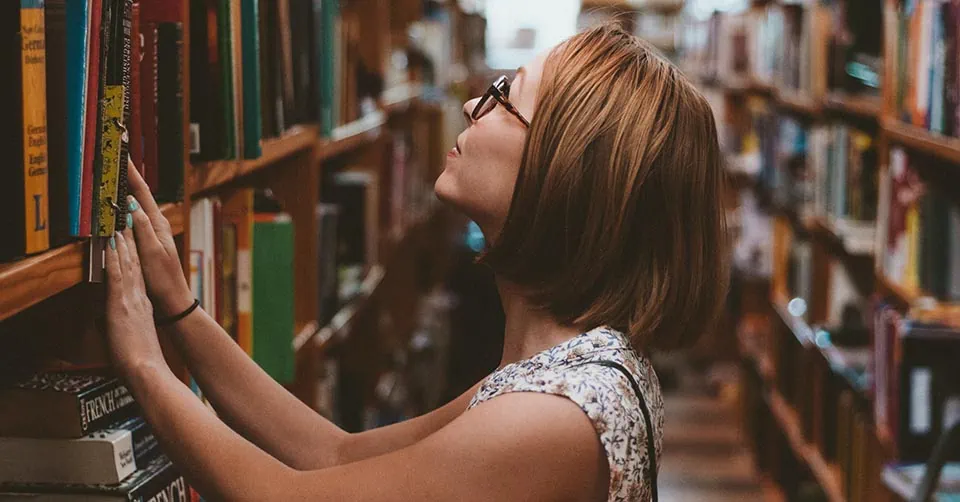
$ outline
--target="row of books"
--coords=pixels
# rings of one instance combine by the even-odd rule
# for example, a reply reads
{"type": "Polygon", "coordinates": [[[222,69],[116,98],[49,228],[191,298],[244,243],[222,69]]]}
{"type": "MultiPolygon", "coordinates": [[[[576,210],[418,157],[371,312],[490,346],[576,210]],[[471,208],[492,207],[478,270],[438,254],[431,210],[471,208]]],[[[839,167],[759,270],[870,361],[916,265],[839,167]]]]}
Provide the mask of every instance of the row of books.
{"type": "Polygon", "coordinates": [[[960,83],[958,61],[957,39],[960,22],[960,4],[953,1],[907,0],[896,4],[896,27],[898,34],[895,100],[895,110],[902,121],[948,136],[960,137],[960,83]]]}
{"type": "Polygon", "coordinates": [[[200,498],[164,454],[130,393],[119,380],[100,371],[79,371],[38,373],[0,384],[0,455],[0,500],[112,501],[147,500],[194,501],[200,498]]]}
{"type": "Polygon", "coordinates": [[[923,182],[918,173],[919,163],[925,160],[913,156],[901,148],[895,147],[890,150],[889,166],[881,184],[880,221],[884,222],[880,230],[882,235],[880,253],[877,260],[878,266],[890,280],[912,290],[921,290],[937,298],[952,301],[960,301],[960,209],[934,187],[923,182]]]}
{"type": "Polygon", "coordinates": [[[68,241],[73,237],[107,236],[125,227],[128,156],[133,159],[161,202],[182,199],[183,134],[182,123],[182,18],[176,1],[90,0],[23,0],[4,3],[0,33],[12,42],[2,53],[0,65],[9,71],[2,125],[13,167],[1,178],[3,218],[0,229],[6,237],[0,245],[0,261],[39,252],[68,241]]]}

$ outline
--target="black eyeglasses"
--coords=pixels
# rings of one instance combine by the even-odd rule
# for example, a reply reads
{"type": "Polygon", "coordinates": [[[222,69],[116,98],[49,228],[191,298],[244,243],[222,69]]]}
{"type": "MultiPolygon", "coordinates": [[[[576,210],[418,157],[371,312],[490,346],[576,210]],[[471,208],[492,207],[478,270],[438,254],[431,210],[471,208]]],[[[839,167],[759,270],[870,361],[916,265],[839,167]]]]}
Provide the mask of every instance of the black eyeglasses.
{"type": "Polygon", "coordinates": [[[471,114],[471,118],[476,121],[494,109],[498,103],[502,105],[509,112],[516,116],[528,129],[531,123],[523,116],[509,100],[510,82],[506,76],[501,76],[490,86],[475,107],[471,114]]]}

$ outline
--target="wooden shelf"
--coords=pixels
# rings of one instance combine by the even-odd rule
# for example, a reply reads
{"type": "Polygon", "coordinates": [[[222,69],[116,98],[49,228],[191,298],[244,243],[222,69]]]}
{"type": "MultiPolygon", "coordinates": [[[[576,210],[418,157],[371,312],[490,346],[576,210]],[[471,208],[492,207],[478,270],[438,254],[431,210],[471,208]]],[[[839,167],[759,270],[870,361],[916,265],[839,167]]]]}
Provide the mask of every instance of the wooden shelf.
{"type": "Polygon", "coordinates": [[[390,115],[406,111],[412,103],[422,97],[423,93],[423,86],[413,83],[407,83],[405,84],[396,86],[383,92],[382,97],[382,105],[384,112],[390,115]]]}
{"type": "Polygon", "coordinates": [[[787,438],[788,442],[798,459],[807,465],[817,482],[823,489],[829,501],[834,502],[845,502],[841,487],[834,470],[825,460],[817,448],[804,440],[799,420],[796,413],[776,390],[770,390],[766,397],[772,413],[777,423],[787,438]]]}
{"type": "Polygon", "coordinates": [[[777,93],[777,103],[782,108],[797,114],[812,117],[818,117],[822,111],[819,103],[812,98],[801,93],[792,91],[781,91],[777,93]]]}
{"type": "Polygon", "coordinates": [[[828,93],[824,103],[827,108],[845,114],[877,120],[881,114],[881,97],[867,96],[849,95],[837,93],[828,93]]]}
{"type": "Polygon", "coordinates": [[[237,179],[275,164],[284,159],[314,147],[318,140],[318,129],[314,126],[298,126],[286,131],[283,136],[264,140],[262,146],[262,156],[256,159],[244,160],[228,160],[199,163],[191,166],[191,190],[193,194],[202,194],[237,179]]]}
{"type": "Polygon", "coordinates": [[[881,270],[876,269],[876,278],[877,286],[881,293],[894,297],[903,307],[908,308],[916,303],[922,297],[927,296],[922,291],[905,287],[896,283],[885,275],[881,270]]]}
{"type": "MultiPolygon", "coordinates": [[[[53,296],[83,281],[87,241],[83,239],[16,262],[0,264],[0,322],[53,296]]],[[[161,209],[169,221],[175,235],[183,233],[183,204],[164,204],[161,209]]]]}
{"type": "Polygon", "coordinates": [[[808,324],[802,319],[790,313],[788,307],[789,300],[782,294],[773,294],[772,306],[784,324],[803,347],[815,343],[815,334],[808,324]]]}
{"type": "Polygon", "coordinates": [[[728,92],[735,93],[741,93],[761,95],[770,95],[775,92],[775,88],[771,85],[765,84],[757,81],[749,76],[742,75],[725,78],[721,80],[721,87],[728,92]]]}
{"type": "Polygon", "coordinates": [[[882,127],[887,133],[891,140],[917,151],[948,161],[955,164],[960,164],[960,139],[945,136],[896,120],[885,120],[882,127]]]}
{"type": "Polygon", "coordinates": [[[372,143],[378,140],[382,133],[382,127],[386,121],[385,115],[381,113],[374,113],[369,116],[338,128],[334,130],[330,138],[321,138],[319,156],[321,161],[330,159],[372,143]]]}
{"type": "Polygon", "coordinates": [[[382,265],[375,265],[368,272],[360,287],[360,294],[341,308],[333,317],[327,325],[318,329],[314,323],[306,327],[294,338],[292,345],[295,352],[299,352],[310,345],[321,354],[346,338],[351,324],[355,316],[364,309],[365,305],[376,293],[385,275],[385,271],[382,265]]]}

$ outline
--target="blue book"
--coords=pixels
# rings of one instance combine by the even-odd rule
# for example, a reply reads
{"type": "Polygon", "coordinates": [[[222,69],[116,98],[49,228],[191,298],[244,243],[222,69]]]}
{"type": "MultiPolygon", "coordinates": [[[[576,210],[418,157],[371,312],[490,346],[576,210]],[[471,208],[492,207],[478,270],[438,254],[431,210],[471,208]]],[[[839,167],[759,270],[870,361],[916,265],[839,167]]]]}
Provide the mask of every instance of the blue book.
{"type": "Polygon", "coordinates": [[[930,85],[930,92],[927,122],[930,130],[937,133],[943,133],[944,100],[945,56],[944,52],[945,48],[943,8],[939,6],[935,6],[932,14],[933,18],[931,52],[930,85]]]}
{"type": "Polygon", "coordinates": [[[90,6],[89,0],[66,0],[66,35],[67,39],[66,98],[67,109],[66,126],[66,163],[68,186],[68,201],[69,229],[70,235],[76,236],[80,235],[80,223],[86,105],[86,96],[88,72],[89,44],[90,6]]]}

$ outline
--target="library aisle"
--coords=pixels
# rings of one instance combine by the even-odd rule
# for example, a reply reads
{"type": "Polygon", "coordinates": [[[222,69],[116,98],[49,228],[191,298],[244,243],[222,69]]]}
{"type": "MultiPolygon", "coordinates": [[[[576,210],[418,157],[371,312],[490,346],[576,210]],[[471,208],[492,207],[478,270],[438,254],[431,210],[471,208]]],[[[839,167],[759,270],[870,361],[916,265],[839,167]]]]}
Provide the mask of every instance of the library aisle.
{"type": "Polygon", "coordinates": [[[721,502],[748,501],[779,502],[783,500],[769,483],[764,483],[757,474],[751,454],[744,441],[737,414],[736,373],[715,380],[714,384],[709,384],[704,376],[688,370],[681,383],[674,388],[664,388],[665,408],[664,453],[659,475],[660,499],[665,502],[698,502],[702,501],[721,502]]]}

